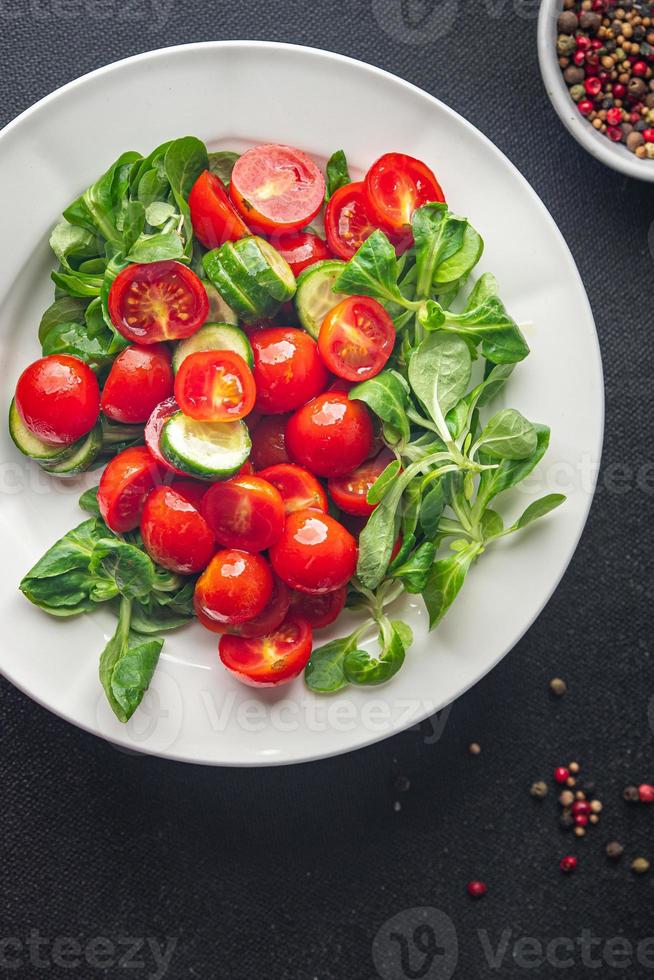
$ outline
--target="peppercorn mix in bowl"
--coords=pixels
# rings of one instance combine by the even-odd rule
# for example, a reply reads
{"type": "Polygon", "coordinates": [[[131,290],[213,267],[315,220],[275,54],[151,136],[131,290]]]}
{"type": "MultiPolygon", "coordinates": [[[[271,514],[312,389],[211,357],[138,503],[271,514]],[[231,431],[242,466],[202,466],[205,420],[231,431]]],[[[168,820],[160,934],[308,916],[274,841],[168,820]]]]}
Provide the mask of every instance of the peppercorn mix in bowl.
{"type": "Polygon", "coordinates": [[[547,91],[554,107],[565,126],[581,145],[602,162],[616,170],[638,179],[654,181],[654,0],[543,0],[539,16],[538,35],[539,59],[547,91]]]}

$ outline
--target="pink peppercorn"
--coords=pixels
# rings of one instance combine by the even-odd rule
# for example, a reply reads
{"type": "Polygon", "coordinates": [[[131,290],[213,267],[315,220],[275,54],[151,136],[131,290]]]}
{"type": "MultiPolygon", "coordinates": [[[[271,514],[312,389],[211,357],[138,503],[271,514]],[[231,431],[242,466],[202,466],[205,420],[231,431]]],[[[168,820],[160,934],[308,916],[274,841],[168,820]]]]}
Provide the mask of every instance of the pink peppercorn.
{"type": "Polygon", "coordinates": [[[572,59],[575,65],[579,67],[584,65],[585,61],[585,54],[582,50],[578,50],[573,54],[572,59]]]}
{"type": "Polygon", "coordinates": [[[644,77],[647,73],[647,64],[643,61],[636,61],[633,65],[632,70],[633,74],[638,77],[644,77]]]}
{"type": "Polygon", "coordinates": [[[572,804],[571,811],[574,816],[581,815],[587,815],[591,812],[591,808],[589,803],[585,800],[577,800],[572,804]]]}
{"type": "MultiPolygon", "coordinates": [[[[570,773],[568,768],[564,767],[557,767],[554,771],[554,780],[558,783],[562,784],[566,782],[569,777],[570,773]]],[[[578,105],[581,111],[582,104],[583,100],[578,105]]],[[[592,103],[588,102],[587,104],[591,106],[592,111],[592,103]]]]}
{"type": "Polygon", "coordinates": [[[592,97],[596,97],[600,94],[602,86],[599,78],[593,77],[588,77],[584,83],[584,87],[587,94],[592,97]]]}
{"type": "Polygon", "coordinates": [[[576,39],[576,44],[577,50],[581,51],[586,52],[591,48],[591,39],[584,35],[579,35],[576,39]]]}
{"type": "MultiPolygon", "coordinates": [[[[639,799],[642,803],[650,804],[654,803],[654,787],[650,784],[643,784],[638,787],[639,799]]],[[[644,135],[648,132],[652,134],[652,138],[647,141],[650,142],[654,142],[654,130],[650,129],[645,131],[644,135]]]]}
{"type": "Polygon", "coordinates": [[[569,873],[575,870],[577,866],[577,858],[571,855],[568,855],[561,859],[560,864],[560,869],[565,873],[569,873]]]}
{"type": "Polygon", "coordinates": [[[607,111],[607,123],[611,126],[619,126],[622,121],[623,114],[621,108],[612,108],[607,111]]]}
{"type": "Polygon", "coordinates": [[[642,132],[642,136],[647,143],[654,143],[654,128],[648,128],[642,132]]]}
{"type": "Polygon", "coordinates": [[[477,899],[483,897],[487,891],[487,887],[484,882],[477,880],[472,880],[467,885],[467,890],[470,897],[477,899]]]}
{"type": "Polygon", "coordinates": [[[584,827],[588,825],[589,821],[589,817],[583,814],[578,814],[580,815],[575,816],[574,820],[575,826],[579,826],[584,827]]]}
{"type": "Polygon", "coordinates": [[[622,99],[626,96],[627,92],[626,86],[620,83],[615,83],[612,88],[613,96],[618,99],[622,99]]]}
{"type": "Polygon", "coordinates": [[[611,126],[607,128],[607,134],[610,140],[616,143],[621,142],[623,137],[622,131],[619,127],[611,126]]]}

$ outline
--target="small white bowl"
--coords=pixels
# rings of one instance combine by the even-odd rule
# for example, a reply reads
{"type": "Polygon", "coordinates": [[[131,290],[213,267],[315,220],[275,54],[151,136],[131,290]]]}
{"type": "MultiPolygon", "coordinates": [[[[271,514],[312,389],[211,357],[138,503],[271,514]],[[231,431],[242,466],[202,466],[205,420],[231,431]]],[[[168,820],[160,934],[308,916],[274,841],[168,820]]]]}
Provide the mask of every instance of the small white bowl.
{"type": "Polygon", "coordinates": [[[640,180],[654,181],[654,160],[641,159],[629,151],[624,144],[614,143],[594,128],[580,113],[571,97],[558,62],[556,42],[558,36],[557,19],[563,8],[562,0],[542,0],[538,22],[538,52],[541,71],[547,92],[555,110],[563,123],[574,138],[589,152],[600,161],[613,169],[640,180]]]}

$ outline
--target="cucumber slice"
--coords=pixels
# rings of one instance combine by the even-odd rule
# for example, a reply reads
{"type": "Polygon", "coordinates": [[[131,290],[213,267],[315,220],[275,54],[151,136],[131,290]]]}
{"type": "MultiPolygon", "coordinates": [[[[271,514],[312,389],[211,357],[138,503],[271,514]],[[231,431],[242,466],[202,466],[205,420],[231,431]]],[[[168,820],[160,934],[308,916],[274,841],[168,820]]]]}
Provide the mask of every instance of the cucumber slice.
{"type": "Polygon", "coordinates": [[[275,316],[282,303],[292,298],[295,292],[296,284],[291,268],[285,260],[269,242],[257,237],[247,237],[234,242],[226,242],[222,246],[207,253],[203,259],[204,269],[209,279],[223,298],[242,319],[252,320],[275,316]]]}
{"type": "Polygon", "coordinates": [[[14,398],[12,400],[9,412],[9,431],[12,439],[19,451],[30,458],[40,461],[45,460],[53,461],[67,454],[70,448],[69,446],[55,445],[44,442],[30,431],[23,421],[17,409],[14,398]]]}
{"type": "Polygon", "coordinates": [[[198,422],[178,412],[166,421],[161,432],[160,448],[165,458],[176,468],[201,479],[210,480],[225,479],[235,474],[247,460],[251,449],[249,430],[243,421],[227,422],[198,422]]]}
{"type": "Polygon", "coordinates": [[[207,322],[212,323],[219,323],[238,324],[238,316],[225,301],[212,283],[203,279],[203,284],[205,288],[209,302],[209,313],[207,322]]]}
{"type": "Polygon", "coordinates": [[[332,286],[346,265],[344,261],[327,259],[315,263],[303,270],[298,278],[295,302],[299,319],[303,327],[314,339],[318,338],[322,323],[327,313],[340,302],[346,298],[346,294],[332,292],[332,286]]]}
{"type": "Polygon", "coordinates": [[[40,464],[43,469],[52,474],[63,477],[70,477],[86,471],[90,468],[99,455],[103,445],[102,424],[98,421],[92,430],[86,435],[69,447],[63,456],[52,461],[41,461],[40,464]]]}
{"type": "Polygon", "coordinates": [[[195,352],[213,350],[228,350],[237,353],[245,360],[249,367],[253,368],[253,353],[246,334],[235,325],[227,323],[207,323],[194,334],[176,345],[172,359],[173,369],[176,374],[182,362],[188,355],[195,352]]]}

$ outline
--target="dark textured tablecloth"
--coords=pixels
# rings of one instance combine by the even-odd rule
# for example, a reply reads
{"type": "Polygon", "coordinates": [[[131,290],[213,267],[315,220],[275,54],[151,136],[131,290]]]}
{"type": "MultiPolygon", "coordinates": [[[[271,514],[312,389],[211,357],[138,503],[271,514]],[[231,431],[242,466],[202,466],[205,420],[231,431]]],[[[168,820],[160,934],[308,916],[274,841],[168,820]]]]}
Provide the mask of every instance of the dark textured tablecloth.
{"type": "MultiPolygon", "coordinates": [[[[355,0],[217,3],[16,0],[0,4],[0,125],[69,79],[124,56],[176,43],[227,37],[282,40],[332,49],[381,66],[437,95],[486,133],[521,170],[550,209],[574,254],[593,305],[603,352],[607,403],[605,455],[599,489],[581,545],[555,595],[531,630],[500,666],[453,706],[437,742],[424,730],[407,732],[366,750],[317,764],[261,772],[205,769],[127,754],[66,724],[3,682],[0,834],[3,847],[0,976],[159,976],[151,944],[175,942],[166,977],[236,980],[383,980],[510,977],[654,976],[653,872],[638,878],[628,868],[634,856],[654,857],[654,807],[625,805],[621,795],[625,783],[653,778],[652,579],[654,268],[647,237],[654,214],[654,189],[602,168],[572,141],[553,113],[540,80],[536,54],[536,3],[505,0],[417,2],[355,0]],[[577,843],[558,830],[555,796],[538,803],[528,795],[531,782],[575,757],[605,803],[601,824],[577,843]],[[486,880],[489,894],[473,904],[464,887],[471,877],[486,880]],[[569,694],[558,701],[548,694],[548,681],[557,674],[568,680],[569,694]],[[619,864],[607,862],[603,845],[614,837],[626,844],[619,864]],[[564,878],[557,862],[569,850],[580,856],[577,872],[564,878]],[[129,953],[125,936],[144,942],[142,951],[129,953]],[[477,758],[466,751],[472,739],[483,747],[477,758]]],[[[1,249],[12,247],[5,227],[1,249]]]]}

